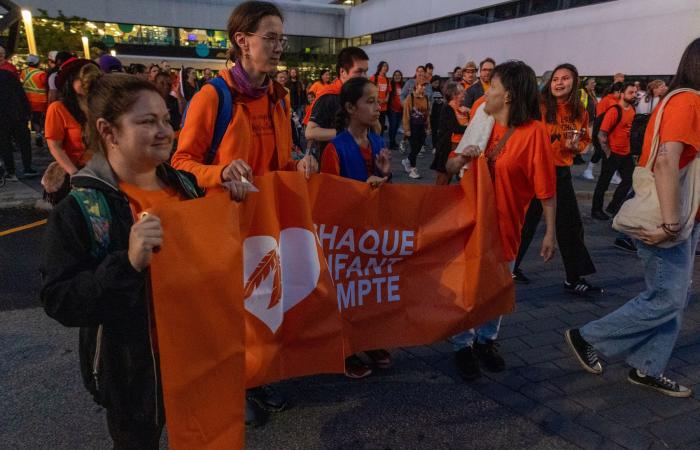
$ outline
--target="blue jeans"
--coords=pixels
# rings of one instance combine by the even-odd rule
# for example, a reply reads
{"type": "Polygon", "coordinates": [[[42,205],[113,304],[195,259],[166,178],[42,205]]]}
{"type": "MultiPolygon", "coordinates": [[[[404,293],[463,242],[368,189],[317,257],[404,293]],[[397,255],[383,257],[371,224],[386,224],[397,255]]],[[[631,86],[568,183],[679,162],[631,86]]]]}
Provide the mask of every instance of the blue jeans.
{"type": "Polygon", "coordinates": [[[390,110],[388,111],[389,131],[389,148],[398,148],[396,137],[399,126],[402,119],[402,112],[397,112],[390,110]]]}
{"type": "Polygon", "coordinates": [[[664,248],[649,246],[639,241],[635,241],[644,267],[646,290],[613,312],[598,320],[588,323],[580,329],[581,336],[603,355],[610,356],[627,353],[627,363],[641,372],[654,377],[662,374],[670,358],[680,330],[683,312],[688,302],[696,248],[700,234],[700,224],[696,223],[690,238],[670,248],[664,248]]]}
{"type": "MultiPolygon", "coordinates": [[[[476,339],[477,342],[482,344],[489,340],[494,340],[497,338],[503,316],[499,316],[499,317],[475,328],[467,330],[454,336],[450,339],[453,345],[453,350],[456,352],[467,347],[471,347],[476,339]]],[[[514,262],[510,262],[509,265],[511,273],[514,267],[514,262]]]]}

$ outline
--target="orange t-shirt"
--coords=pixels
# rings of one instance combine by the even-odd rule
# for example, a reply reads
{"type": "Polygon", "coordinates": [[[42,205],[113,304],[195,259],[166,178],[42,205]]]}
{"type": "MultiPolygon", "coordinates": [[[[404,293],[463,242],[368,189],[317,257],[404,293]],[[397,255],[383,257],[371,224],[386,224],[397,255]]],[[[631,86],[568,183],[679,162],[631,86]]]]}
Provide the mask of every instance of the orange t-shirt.
{"type": "Polygon", "coordinates": [[[608,94],[600,100],[596,107],[596,116],[598,116],[607,110],[611,106],[619,102],[619,98],[612,94],[608,94]]]}
{"type": "Polygon", "coordinates": [[[61,142],[64,151],[73,163],[80,168],[84,166],[90,158],[85,149],[82,138],[82,131],[81,126],[61,101],[55,101],[49,105],[46,113],[45,126],[45,138],[49,140],[61,142]]]}
{"type": "Polygon", "coordinates": [[[240,96],[241,102],[248,108],[250,116],[250,123],[252,135],[253,147],[258,150],[251,154],[249,163],[253,170],[254,175],[259,176],[271,171],[279,170],[277,161],[275,137],[269,98],[268,95],[264,95],[256,100],[245,96],[240,96]]]}
{"type": "Polygon", "coordinates": [[[376,81],[374,74],[370,79],[370,81],[376,84],[378,91],[378,99],[380,102],[380,112],[386,112],[388,108],[388,104],[381,102],[385,102],[391,90],[391,87],[389,81],[385,76],[379,75],[376,81]]]}
{"type": "Polygon", "coordinates": [[[307,92],[310,92],[314,94],[314,97],[317,97],[319,92],[323,87],[327,86],[327,84],[324,84],[320,81],[316,81],[308,88],[307,92]]]}
{"type": "MultiPolygon", "coordinates": [[[[679,163],[679,169],[687,166],[697,155],[700,150],[700,96],[690,92],[678,94],[671,98],[665,107],[662,117],[659,132],[659,143],[672,142],[683,142],[683,150],[679,163]]],[[[646,131],[641,155],[639,161],[640,166],[647,164],[651,149],[654,126],[659,108],[657,106],[650,117],[646,131]]],[[[696,221],[700,221],[700,209],[696,216],[696,221]]]]}
{"type": "MultiPolygon", "coordinates": [[[[329,142],[325,148],[322,154],[320,168],[320,172],[340,176],[341,174],[341,170],[340,163],[336,148],[332,142],[329,142]]],[[[360,151],[366,167],[368,175],[372,175],[374,172],[374,166],[371,147],[360,147],[360,151]]]]}
{"type": "Polygon", "coordinates": [[[400,95],[402,84],[400,83],[393,83],[392,90],[394,91],[394,95],[392,97],[391,103],[391,107],[392,111],[397,112],[403,112],[403,107],[401,102],[400,95]]]}
{"type": "Polygon", "coordinates": [[[618,120],[618,109],[611,107],[607,110],[601,124],[600,131],[608,133],[608,143],[612,152],[622,156],[630,155],[630,133],[635,114],[635,109],[630,106],[626,109],[622,108],[622,117],[617,126],[614,125],[618,120]],[[616,127],[611,132],[612,126],[616,127]]]}
{"type": "MultiPolygon", "coordinates": [[[[460,126],[466,126],[469,122],[469,115],[466,111],[466,107],[458,105],[451,101],[448,105],[450,107],[454,110],[457,121],[460,126]]],[[[459,144],[463,136],[463,133],[452,133],[451,138],[451,143],[455,144],[459,144]]]]}
{"type": "MultiPolygon", "coordinates": [[[[521,233],[527,209],[533,197],[544,200],[556,196],[556,174],[549,136],[543,123],[539,121],[532,121],[515,129],[496,159],[494,183],[498,226],[506,261],[514,261],[520,245],[521,233]]],[[[488,156],[507,131],[507,127],[496,123],[494,127],[484,154],[488,156]]],[[[457,156],[453,151],[449,157],[457,156]]]]}
{"type": "Polygon", "coordinates": [[[575,154],[564,145],[566,140],[573,137],[572,131],[578,131],[580,135],[578,147],[579,152],[583,151],[590,142],[590,138],[588,132],[588,113],[582,109],[579,119],[574,120],[567,104],[557,104],[556,121],[554,124],[546,122],[546,108],[542,105],[542,120],[545,125],[550,137],[555,166],[568,167],[573,164],[573,155],[575,154]]]}

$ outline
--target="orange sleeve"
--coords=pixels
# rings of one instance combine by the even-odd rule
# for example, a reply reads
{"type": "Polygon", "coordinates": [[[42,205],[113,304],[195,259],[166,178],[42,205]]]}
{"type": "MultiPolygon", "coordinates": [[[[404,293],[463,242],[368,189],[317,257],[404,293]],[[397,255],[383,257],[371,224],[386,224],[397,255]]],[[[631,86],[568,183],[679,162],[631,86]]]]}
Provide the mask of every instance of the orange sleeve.
{"type": "Polygon", "coordinates": [[[617,108],[612,108],[611,104],[611,108],[605,112],[605,117],[604,117],[599,130],[604,132],[609,133],[611,129],[615,126],[615,124],[618,120],[618,112],[617,108]]]}
{"type": "Polygon", "coordinates": [[[333,175],[340,175],[340,164],[338,156],[337,151],[333,143],[328,143],[323,152],[321,161],[320,170],[321,173],[325,173],[333,175]]]}
{"type": "MultiPolygon", "coordinates": [[[[697,106],[688,101],[691,97],[685,94],[680,94],[675,97],[668,103],[663,112],[659,133],[660,137],[660,143],[667,142],[680,142],[693,148],[697,151],[700,150],[700,114],[697,110],[697,106]]],[[[653,123],[649,122],[652,129],[653,129],[653,123]]]]}
{"type": "Polygon", "coordinates": [[[534,186],[535,196],[540,200],[552,198],[556,195],[556,172],[553,154],[549,137],[544,125],[537,127],[532,137],[533,141],[532,147],[534,150],[531,160],[530,168],[531,176],[534,181],[534,186]]]}
{"type": "Polygon", "coordinates": [[[472,107],[469,111],[470,117],[474,118],[473,117],[478,109],[485,100],[485,96],[481,96],[473,103],[472,107]],[[471,113],[474,112],[474,114],[471,113]]]}
{"type": "Polygon", "coordinates": [[[189,105],[184,125],[180,132],[177,150],[173,156],[171,163],[174,168],[192,173],[196,178],[199,185],[204,188],[216,187],[221,185],[221,173],[228,164],[205,165],[204,160],[212,142],[218,106],[218,96],[213,86],[205,85],[192,99],[189,105]]]}
{"type": "Polygon", "coordinates": [[[60,109],[62,105],[60,102],[54,102],[49,105],[46,113],[45,126],[45,138],[48,140],[63,142],[65,137],[65,130],[64,121],[60,109]]]}

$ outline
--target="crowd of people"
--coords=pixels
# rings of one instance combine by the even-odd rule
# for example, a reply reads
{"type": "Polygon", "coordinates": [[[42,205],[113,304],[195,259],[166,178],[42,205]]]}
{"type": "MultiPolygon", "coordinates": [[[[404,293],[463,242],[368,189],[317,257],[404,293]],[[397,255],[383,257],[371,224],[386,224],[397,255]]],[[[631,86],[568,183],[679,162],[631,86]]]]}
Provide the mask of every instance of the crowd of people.
{"type": "MultiPolygon", "coordinates": [[[[402,165],[411,179],[421,178],[415,161],[432,146],[438,185],[446,185],[458,179],[474,158],[485,157],[495,192],[495,208],[504,255],[516,283],[531,283],[520,267],[542,216],[546,226],[539,253],[545,262],[552,259],[558,243],[564,267],[563,291],[582,296],[601,295],[604,290],[585,279],[597,271],[584,241],[584,228],[572,181],[571,167],[587,152],[594,154],[583,176],[599,161],[602,165],[590,215],[608,221],[630,196],[635,157],[644,165],[652,157],[662,221],[655,230],[642,229],[623,240],[625,249],[637,251],[644,266],[646,290],[607,316],[566,332],[565,339],[584,370],[598,375],[604,370],[598,355],[627,354],[629,381],[675,397],[690,397],[690,389],[664,376],[688,298],[699,231],[700,211],[681,218],[681,170],[693,162],[700,148],[700,38],[688,45],[671,84],[654,79],[643,90],[619,73],[605,96],[598,100],[594,78],[581,79],[574,64],[560,64],[539,80],[525,61],[469,61],[444,80],[435,74],[433,64],[419,65],[408,80],[382,60],[370,74],[368,54],[351,46],[338,52],[334,81],[326,69],[313,84],[304,83],[296,69],[277,71],[286,42],[282,12],[270,2],[246,1],[236,7],[228,21],[232,67],[217,74],[206,70],[200,80],[192,69],[173,72],[166,61],[149,66],[132,65],[126,71],[117,58],[105,54],[95,62],[63,52],[49,53],[49,71],[40,70],[37,56],[27,58],[28,68],[21,74],[0,54],[1,109],[3,115],[2,156],[10,176],[15,176],[11,144],[20,146],[25,176],[32,176],[29,121],[39,144],[44,138],[56,163],[57,180],[47,196],[56,205],[50,216],[43,259],[41,299],[48,314],[66,326],[80,327],[81,369],[86,387],[107,410],[108,427],[116,448],[157,448],[164,421],[156,334],[151,316],[148,265],[164,238],[160,219],[146,211],[155,204],[188,200],[212,192],[229,192],[233,201],[243,201],[255,177],[274,171],[300,171],[308,178],[317,171],[369,183],[376,189],[392,181],[391,154],[402,153],[402,165]],[[621,179],[612,199],[603,212],[604,195],[616,172],[621,179]],[[694,223],[689,234],[683,230],[686,220],[694,223]]],[[[497,348],[501,317],[453,337],[455,364],[466,381],[478,378],[482,370],[503,371],[507,365],[497,348]]],[[[247,391],[246,423],[262,425],[268,412],[285,410],[286,398],[269,385],[247,391]]],[[[346,376],[360,379],[392,364],[391,353],[383,348],[346,358],[346,376]]]]}

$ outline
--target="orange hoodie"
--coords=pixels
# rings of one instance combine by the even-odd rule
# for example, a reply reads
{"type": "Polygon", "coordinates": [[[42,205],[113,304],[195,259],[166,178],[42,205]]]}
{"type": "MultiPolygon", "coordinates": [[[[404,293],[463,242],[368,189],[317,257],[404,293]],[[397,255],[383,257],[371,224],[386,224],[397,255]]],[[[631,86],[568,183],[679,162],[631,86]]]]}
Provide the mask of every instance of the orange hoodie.
{"type": "Polygon", "coordinates": [[[288,94],[284,87],[276,82],[272,82],[267,96],[271,113],[274,132],[274,145],[255,149],[251,116],[251,111],[248,105],[251,100],[243,98],[232,78],[229,71],[223,71],[222,76],[233,91],[234,114],[211,165],[203,164],[214,134],[218,103],[218,96],[213,86],[205,85],[191,100],[184,125],[179,135],[178,146],[171,163],[174,168],[192,173],[200,186],[208,189],[221,187],[221,173],[233,160],[242,159],[250,165],[255,175],[261,175],[270,171],[270,166],[283,170],[295,170],[296,162],[291,159],[292,142],[290,120],[291,115],[289,100],[283,105],[282,101],[288,94]],[[263,151],[266,155],[258,154],[263,151]],[[263,163],[269,161],[269,165],[263,163]]]}

